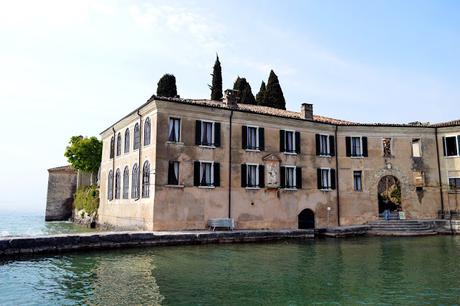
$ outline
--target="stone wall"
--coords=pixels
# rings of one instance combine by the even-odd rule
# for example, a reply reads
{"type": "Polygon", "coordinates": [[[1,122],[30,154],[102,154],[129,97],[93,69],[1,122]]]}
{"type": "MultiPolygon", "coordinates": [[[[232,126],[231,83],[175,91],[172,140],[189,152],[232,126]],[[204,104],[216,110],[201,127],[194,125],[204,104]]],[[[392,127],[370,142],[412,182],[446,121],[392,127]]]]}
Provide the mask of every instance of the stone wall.
{"type": "Polygon", "coordinates": [[[76,190],[77,180],[77,173],[69,166],[62,166],[64,167],[59,167],[48,169],[49,175],[48,183],[47,200],[45,220],[48,221],[60,221],[67,220],[72,217],[73,196],[76,190]]]}

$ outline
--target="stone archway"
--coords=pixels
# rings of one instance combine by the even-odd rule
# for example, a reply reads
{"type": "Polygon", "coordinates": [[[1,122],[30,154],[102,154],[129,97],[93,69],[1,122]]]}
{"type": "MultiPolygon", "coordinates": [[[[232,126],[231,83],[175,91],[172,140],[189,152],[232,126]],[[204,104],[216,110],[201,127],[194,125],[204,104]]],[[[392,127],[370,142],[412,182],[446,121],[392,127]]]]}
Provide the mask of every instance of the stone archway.
{"type": "Polygon", "coordinates": [[[305,209],[301,211],[298,216],[298,229],[314,229],[315,227],[315,217],[314,212],[310,209],[305,209]]]}
{"type": "Polygon", "coordinates": [[[378,211],[381,215],[387,208],[390,212],[397,211],[401,210],[401,185],[399,180],[395,176],[391,175],[385,175],[380,179],[377,187],[378,205],[378,211]]]}

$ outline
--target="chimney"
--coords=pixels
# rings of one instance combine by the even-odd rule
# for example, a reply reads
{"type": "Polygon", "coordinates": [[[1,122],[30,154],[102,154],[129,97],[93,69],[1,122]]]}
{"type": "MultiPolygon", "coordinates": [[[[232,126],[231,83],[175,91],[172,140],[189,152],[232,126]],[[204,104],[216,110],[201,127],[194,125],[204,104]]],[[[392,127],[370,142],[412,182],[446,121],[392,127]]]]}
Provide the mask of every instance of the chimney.
{"type": "Polygon", "coordinates": [[[306,103],[302,103],[301,108],[301,114],[300,114],[302,119],[311,120],[313,120],[313,104],[306,103]]]}
{"type": "Polygon", "coordinates": [[[237,96],[238,92],[237,90],[227,89],[224,92],[224,96],[223,103],[228,106],[228,107],[233,108],[237,107],[237,96]]]}

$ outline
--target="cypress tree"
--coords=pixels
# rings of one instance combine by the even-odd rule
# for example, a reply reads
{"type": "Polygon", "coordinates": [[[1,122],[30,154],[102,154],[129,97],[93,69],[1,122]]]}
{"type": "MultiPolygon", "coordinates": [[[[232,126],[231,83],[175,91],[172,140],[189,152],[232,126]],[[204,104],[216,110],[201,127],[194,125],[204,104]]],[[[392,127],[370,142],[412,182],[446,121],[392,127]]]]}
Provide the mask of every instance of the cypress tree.
{"type": "Polygon", "coordinates": [[[252,90],[250,85],[245,78],[242,78],[238,77],[235,82],[234,85],[233,89],[238,91],[239,103],[248,104],[256,104],[256,102],[253,93],[252,95],[252,90]]]}
{"type": "Polygon", "coordinates": [[[223,98],[222,83],[222,76],[221,63],[220,63],[218,55],[217,56],[213,69],[212,78],[212,85],[208,85],[211,91],[211,100],[220,100],[223,98]]]}
{"type": "Polygon", "coordinates": [[[177,97],[176,79],[174,75],[170,74],[164,74],[160,79],[157,85],[158,85],[157,90],[157,96],[166,97],[177,97]]]}
{"type": "Polygon", "coordinates": [[[264,105],[265,94],[266,90],[266,86],[264,81],[262,81],[260,89],[256,96],[256,101],[258,105],[264,105]]]}
{"type": "Polygon", "coordinates": [[[271,69],[267,84],[265,94],[264,105],[281,109],[286,109],[286,105],[285,100],[277,75],[271,69]]]}

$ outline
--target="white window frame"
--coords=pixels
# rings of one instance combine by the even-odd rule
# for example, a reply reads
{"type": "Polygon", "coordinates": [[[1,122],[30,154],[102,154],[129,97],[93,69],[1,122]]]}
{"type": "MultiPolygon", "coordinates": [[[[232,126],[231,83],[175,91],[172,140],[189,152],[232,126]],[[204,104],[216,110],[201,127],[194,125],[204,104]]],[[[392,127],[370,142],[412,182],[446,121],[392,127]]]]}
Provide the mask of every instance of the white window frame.
{"type": "Polygon", "coordinates": [[[259,164],[253,163],[246,163],[246,189],[257,189],[261,188],[259,186],[259,164]],[[255,166],[256,168],[256,182],[255,186],[248,186],[249,184],[249,166],[255,166]]]}
{"type": "Polygon", "coordinates": [[[297,173],[296,166],[284,166],[285,168],[285,180],[284,185],[285,183],[285,188],[283,189],[290,190],[297,190],[297,173]],[[288,186],[288,180],[287,169],[293,169],[293,184],[292,186],[288,186]]]}
{"type": "Polygon", "coordinates": [[[460,144],[458,140],[459,135],[448,134],[450,135],[444,135],[444,144],[443,142],[444,149],[446,153],[446,156],[443,157],[447,158],[455,158],[460,157],[460,144]],[[449,137],[454,137],[456,142],[457,151],[457,155],[447,155],[447,138],[451,138],[449,137]]]}
{"type": "Polygon", "coordinates": [[[173,144],[182,144],[182,119],[181,117],[173,116],[169,116],[168,119],[168,129],[167,142],[173,144]],[[179,137],[178,141],[173,141],[169,140],[169,136],[170,124],[171,120],[179,120],[179,137]]]}
{"type": "Polygon", "coordinates": [[[353,190],[356,192],[362,192],[363,190],[363,171],[361,170],[354,170],[352,171],[353,185],[353,190]],[[361,186],[360,190],[358,190],[356,189],[355,180],[355,172],[359,172],[361,173],[360,178],[360,188],[361,186]]]}
{"type": "Polygon", "coordinates": [[[330,191],[332,190],[331,185],[332,185],[331,174],[331,168],[327,168],[321,167],[321,188],[322,186],[321,190],[324,191],[330,191]],[[327,170],[328,172],[327,171],[328,180],[328,184],[327,188],[324,188],[323,183],[323,170],[327,170]]]}
{"type": "MultiPolygon", "coordinates": [[[[412,157],[418,158],[423,156],[422,147],[422,139],[420,138],[412,138],[411,143],[411,153],[412,157]],[[419,152],[419,156],[414,156],[414,141],[417,140],[418,140],[419,152]]],[[[443,145],[444,147],[444,144],[443,145]]]]}
{"type": "Polygon", "coordinates": [[[200,143],[203,143],[203,139],[204,123],[210,123],[212,124],[211,133],[212,133],[211,138],[211,142],[213,142],[209,145],[206,145],[200,144],[200,147],[209,148],[216,148],[214,144],[215,144],[215,121],[207,120],[200,120],[201,128],[200,143]]]}
{"type": "Polygon", "coordinates": [[[320,138],[319,136],[320,145],[319,143],[320,150],[319,155],[321,157],[331,157],[330,139],[331,135],[327,134],[319,134],[320,138]],[[326,138],[326,154],[322,154],[321,151],[321,137],[322,137],[325,136],[326,138]]]}
{"type": "Polygon", "coordinates": [[[253,151],[257,152],[260,151],[259,142],[259,126],[247,125],[246,136],[246,151],[253,151]],[[256,130],[256,134],[255,138],[256,142],[255,148],[249,148],[249,129],[251,128],[255,128],[256,130]]]}
{"type": "Polygon", "coordinates": [[[363,155],[363,136],[350,136],[350,150],[351,158],[361,158],[365,157],[363,155]],[[360,145],[360,149],[361,151],[359,155],[353,155],[353,138],[359,138],[360,145]]]}
{"type": "Polygon", "coordinates": [[[200,172],[199,188],[210,189],[215,188],[214,173],[214,161],[203,160],[199,160],[200,166],[200,172]],[[201,185],[202,169],[203,171],[202,166],[203,163],[210,163],[211,165],[211,185],[201,185]]]}
{"type": "Polygon", "coordinates": [[[285,131],[284,144],[284,152],[282,153],[287,154],[296,155],[296,148],[297,144],[296,143],[296,139],[295,135],[296,131],[294,130],[283,130],[285,131]],[[292,152],[290,151],[286,151],[287,149],[287,138],[288,132],[292,132],[292,138],[293,148],[292,152]]]}
{"type": "Polygon", "coordinates": [[[382,137],[381,141],[382,157],[386,157],[387,158],[393,157],[393,137],[382,137]],[[385,156],[384,153],[385,153],[384,150],[384,140],[386,139],[390,139],[390,156],[385,156]]]}
{"type": "Polygon", "coordinates": [[[448,193],[460,193],[460,189],[458,190],[451,190],[450,185],[450,179],[460,179],[460,176],[448,176],[448,181],[447,179],[448,187],[448,193]]]}

